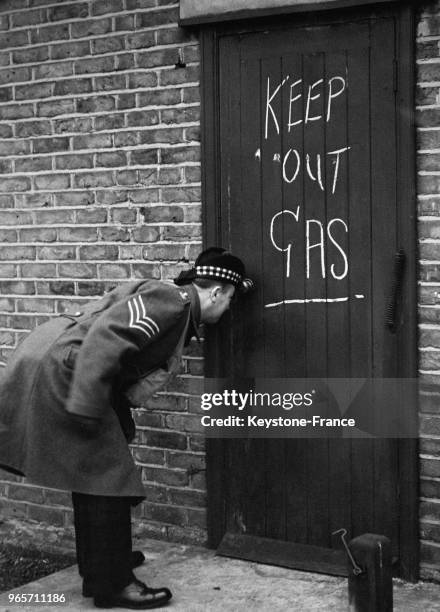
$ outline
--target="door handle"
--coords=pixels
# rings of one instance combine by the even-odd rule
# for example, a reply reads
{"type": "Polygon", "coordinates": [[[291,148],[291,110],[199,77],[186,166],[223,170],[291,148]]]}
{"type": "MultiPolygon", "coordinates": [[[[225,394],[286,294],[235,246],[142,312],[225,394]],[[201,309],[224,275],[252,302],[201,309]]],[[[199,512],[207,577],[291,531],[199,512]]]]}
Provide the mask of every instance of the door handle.
{"type": "Polygon", "coordinates": [[[385,319],[386,325],[390,331],[390,332],[395,333],[397,329],[397,311],[399,299],[401,292],[403,278],[404,274],[406,257],[403,249],[401,248],[396,252],[394,262],[394,277],[389,301],[386,310],[385,319]]]}

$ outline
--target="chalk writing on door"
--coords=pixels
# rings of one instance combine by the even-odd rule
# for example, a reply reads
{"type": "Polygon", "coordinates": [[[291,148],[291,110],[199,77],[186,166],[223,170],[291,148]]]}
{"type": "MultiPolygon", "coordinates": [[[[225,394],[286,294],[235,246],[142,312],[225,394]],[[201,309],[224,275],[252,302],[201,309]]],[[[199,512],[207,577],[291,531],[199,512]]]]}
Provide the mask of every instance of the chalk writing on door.
{"type": "MultiPolygon", "coordinates": [[[[331,277],[334,281],[342,281],[349,273],[349,259],[345,246],[348,242],[349,227],[346,219],[337,216],[324,219],[304,217],[303,205],[295,202],[295,205],[281,210],[272,216],[269,229],[270,243],[275,250],[284,254],[285,269],[284,273],[287,280],[295,275],[295,254],[301,247],[304,263],[304,274],[306,281],[318,276],[323,279],[331,277]],[[301,246],[298,242],[298,230],[302,230],[301,246]]],[[[266,82],[264,124],[264,141],[271,135],[294,134],[295,130],[307,130],[307,125],[316,122],[328,123],[337,116],[337,103],[344,103],[347,86],[347,76],[336,75],[319,79],[307,85],[300,79],[294,79],[288,74],[279,82],[274,82],[269,75],[266,82]],[[281,110],[279,96],[287,90],[282,100],[288,100],[287,109],[281,110]]],[[[275,151],[270,153],[272,161],[279,164],[283,183],[290,184],[299,181],[312,181],[327,197],[327,209],[331,211],[332,198],[336,198],[342,167],[348,167],[349,145],[331,146],[316,155],[292,146],[282,153],[275,151]],[[330,168],[324,181],[325,167],[330,168]]],[[[305,298],[297,298],[266,304],[267,308],[289,303],[316,303],[347,302],[351,296],[333,297],[316,296],[305,298]]],[[[255,159],[261,161],[263,149],[259,148],[255,153],[255,159]]],[[[364,294],[356,293],[353,299],[364,299],[364,294]]]]}

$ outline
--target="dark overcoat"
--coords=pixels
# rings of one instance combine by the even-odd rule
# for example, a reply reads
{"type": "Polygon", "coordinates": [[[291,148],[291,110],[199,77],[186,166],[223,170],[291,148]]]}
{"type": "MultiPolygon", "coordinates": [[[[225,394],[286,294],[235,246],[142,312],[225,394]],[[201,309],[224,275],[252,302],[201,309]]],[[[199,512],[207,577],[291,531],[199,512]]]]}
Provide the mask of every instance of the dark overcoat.
{"type": "Polygon", "coordinates": [[[138,281],[122,285],[73,316],[60,316],[38,327],[19,345],[9,362],[0,385],[0,465],[25,476],[29,482],[39,485],[90,494],[143,497],[144,491],[139,471],[133,460],[121,425],[130,421],[129,405],[124,392],[138,380],[166,365],[184,335],[190,320],[196,326],[201,313],[197,293],[192,285],[181,287],[162,281],[138,281]]]}

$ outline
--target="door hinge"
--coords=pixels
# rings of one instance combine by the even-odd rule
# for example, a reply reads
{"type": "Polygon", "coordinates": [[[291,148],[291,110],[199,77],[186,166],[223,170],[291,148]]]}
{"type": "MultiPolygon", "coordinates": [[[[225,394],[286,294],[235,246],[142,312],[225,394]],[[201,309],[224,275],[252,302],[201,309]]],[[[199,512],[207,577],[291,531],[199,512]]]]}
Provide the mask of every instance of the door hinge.
{"type": "Polygon", "coordinates": [[[394,59],[393,62],[393,91],[396,93],[398,90],[398,63],[397,59],[394,59]]]}

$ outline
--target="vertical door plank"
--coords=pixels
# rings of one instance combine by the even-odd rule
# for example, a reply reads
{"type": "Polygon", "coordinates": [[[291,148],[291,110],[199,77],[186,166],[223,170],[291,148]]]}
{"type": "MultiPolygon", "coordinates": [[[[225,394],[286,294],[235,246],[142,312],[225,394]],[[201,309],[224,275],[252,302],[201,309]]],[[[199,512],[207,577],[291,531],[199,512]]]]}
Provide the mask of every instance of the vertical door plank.
{"type": "MultiPolygon", "coordinates": [[[[349,87],[348,92],[348,138],[350,143],[349,160],[350,242],[349,249],[351,269],[350,280],[350,294],[365,296],[353,301],[350,311],[350,352],[351,356],[350,373],[352,377],[360,379],[372,376],[372,261],[371,182],[375,179],[371,177],[370,128],[370,98],[369,94],[370,64],[369,31],[367,40],[363,39],[357,49],[353,49],[348,58],[349,87]]],[[[351,537],[356,536],[371,530],[371,517],[373,516],[374,496],[373,482],[374,478],[373,453],[373,440],[354,438],[352,442],[352,460],[351,465],[352,487],[352,520],[351,537]]],[[[356,413],[350,412],[350,416],[357,417],[356,413]]]]}
{"type": "MultiPolygon", "coordinates": [[[[397,174],[396,125],[396,95],[394,90],[393,65],[395,50],[395,24],[393,18],[372,21],[372,59],[371,84],[372,130],[371,141],[373,186],[372,191],[373,261],[373,324],[374,332],[373,355],[373,371],[375,377],[393,378],[397,376],[396,336],[390,332],[385,324],[384,315],[390,295],[394,271],[394,257],[399,246],[397,242],[397,191],[396,178],[397,174]]],[[[390,537],[397,547],[398,540],[398,526],[396,521],[391,518],[398,513],[398,504],[396,475],[398,469],[397,440],[382,439],[376,440],[374,461],[375,473],[375,494],[374,525],[376,531],[380,530],[390,537]]],[[[378,410],[387,410],[386,406],[377,406],[378,410]]]]}
{"type": "MultiPolygon", "coordinates": [[[[325,115],[322,83],[325,78],[325,61],[323,52],[303,54],[304,78],[307,94],[303,100],[303,122],[301,126],[303,131],[304,149],[310,160],[310,176],[307,169],[303,171],[304,201],[302,212],[306,221],[306,243],[305,247],[306,265],[305,269],[306,299],[325,299],[327,295],[325,245],[324,229],[326,214],[325,180],[325,165],[321,162],[325,148],[325,126],[322,120],[313,118],[325,115]]],[[[330,546],[330,539],[328,519],[328,491],[329,487],[328,456],[328,440],[324,438],[307,439],[308,499],[308,541],[323,546],[330,546]]],[[[307,303],[305,325],[306,337],[307,376],[311,378],[325,378],[327,374],[327,312],[326,303],[307,303]]],[[[307,158],[304,166],[307,168],[307,158]]]]}
{"type": "MultiPolygon", "coordinates": [[[[263,235],[264,287],[263,291],[265,304],[283,299],[284,289],[283,277],[284,265],[284,254],[274,249],[270,239],[270,230],[273,217],[283,206],[283,185],[280,160],[282,151],[284,130],[284,109],[282,103],[282,96],[274,93],[283,89],[282,83],[284,78],[282,62],[279,55],[262,59],[260,102],[263,112],[260,125],[262,145],[261,151],[262,171],[262,198],[263,208],[261,220],[263,235]],[[272,99],[269,110],[267,101],[272,99]]],[[[284,449],[285,441],[268,438],[265,442],[266,502],[266,535],[275,539],[283,539],[285,535],[285,460],[284,449]]],[[[285,354],[285,341],[283,321],[283,308],[264,308],[264,343],[265,351],[264,374],[267,378],[280,376],[284,370],[285,354]]]]}
{"type": "MultiPolygon", "coordinates": [[[[236,367],[248,378],[264,376],[264,315],[263,288],[261,280],[264,276],[263,237],[262,211],[261,160],[262,138],[261,128],[262,118],[262,109],[260,97],[261,87],[261,62],[259,58],[246,59],[242,57],[240,64],[240,87],[241,91],[240,122],[241,144],[240,164],[236,164],[242,176],[241,195],[231,217],[231,229],[233,237],[233,252],[237,252],[250,266],[249,273],[252,278],[257,279],[257,288],[252,294],[241,299],[239,317],[243,330],[242,347],[236,346],[235,353],[243,355],[236,367]]],[[[249,533],[261,536],[266,535],[266,503],[265,439],[249,439],[244,444],[242,461],[244,462],[246,476],[242,484],[244,494],[246,498],[246,515],[245,522],[249,533]]]]}
{"type": "MultiPolygon", "coordinates": [[[[328,378],[348,378],[350,374],[350,311],[353,306],[353,297],[350,290],[351,263],[349,257],[349,235],[351,228],[349,217],[349,150],[342,151],[350,146],[347,127],[349,75],[348,71],[347,56],[351,51],[342,49],[338,51],[329,51],[326,55],[325,80],[326,136],[326,185],[327,207],[326,221],[327,235],[327,264],[326,269],[328,298],[347,299],[347,301],[327,304],[327,340],[328,378]]],[[[346,468],[351,464],[351,441],[341,439],[345,431],[339,430],[336,438],[329,438],[329,479],[331,483],[329,490],[329,524],[331,533],[344,526],[348,531],[351,526],[351,470],[346,468]]],[[[333,38],[343,44],[344,38],[340,36],[339,28],[335,28],[333,38]]],[[[332,416],[344,416],[339,412],[343,406],[339,406],[338,412],[332,416]]]]}
{"type": "MultiPolygon", "coordinates": [[[[291,248],[290,259],[290,266],[284,270],[285,286],[284,299],[289,300],[302,300],[306,297],[305,278],[305,244],[304,239],[306,225],[304,211],[304,184],[301,167],[297,173],[298,159],[302,167],[305,157],[303,131],[300,123],[286,127],[282,156],[282,160],[286,159],[283,183],[283,211],[284,209],[283,242],[284,248],[291,248]],[[299,216],[296,221],[295,214],[299,216]]],[[[307,469],[308,440],[299,438],[285,440],[286,474],[285,484],[286,492],[286,539],[305,544],[308,538],[307,530],[308,500],[307,488],[309,479],[307,469]]],[[[285,353],[284,377],[300,379],[306,377],[306,303],[286,303],[283,309],[286,342],[285,353]]],[[[283,106],[286,110],[286,124],[293,124],[302,119],[303,113],[303,99],[305,91],[302,54],[287,53],[283,58],[283,73],[290,75],[289,87],[283,90],[283,106]]],[[[291,43],[290,47],[295,48],[296,44],[291,43]]],[[[294,410],[291,416],[297,416],[294,410]]]]}

